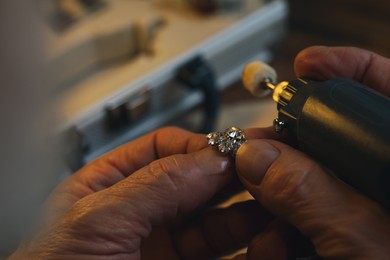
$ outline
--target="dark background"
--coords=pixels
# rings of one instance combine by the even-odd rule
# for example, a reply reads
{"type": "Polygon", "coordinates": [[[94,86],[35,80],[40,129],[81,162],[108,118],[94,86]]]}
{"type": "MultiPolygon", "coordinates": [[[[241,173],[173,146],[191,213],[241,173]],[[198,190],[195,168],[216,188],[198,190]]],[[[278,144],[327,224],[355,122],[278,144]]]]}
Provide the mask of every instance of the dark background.
{"type": "MultiPolygon", "coordinates": [[[[289,0],[290,12],[288,23],[289,31],[286,36],[274,50],[275,56],[270,65],[274,67],[278,74],[279,80],[290,80],[295,77],[293,67],[294,59],[297,53],[306,47],[314,45],[345,46],[353,46],[371,50],[384,56],[390,57],[390,0],[289,0]]],[[[238,82],[237,84],[225,91],[222,96],[222,103],[229,103],[253,98],[242,87],[238,82]]]]}

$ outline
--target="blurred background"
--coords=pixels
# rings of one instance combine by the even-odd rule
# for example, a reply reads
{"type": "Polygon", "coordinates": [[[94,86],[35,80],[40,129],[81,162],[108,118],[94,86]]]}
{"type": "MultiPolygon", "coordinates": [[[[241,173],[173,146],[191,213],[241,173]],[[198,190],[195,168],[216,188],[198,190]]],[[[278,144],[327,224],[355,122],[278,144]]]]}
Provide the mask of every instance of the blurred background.
{"type": "Polygon", "coordinates": [[[254,98],[240,84],[241,70],[246,63],[255,59],[261,59],[274,67],[280,80],[294,80],[293,61],[299,51],[311,45],[344,45],[365,48],[390,57],[390,2],[386,0],[342,0],[338,1],[270,0],[39,0],[31,1],[11,0],[0,3],[0,113],[2,122],[0,152],[1,156],[0,197],[0,255],[7,255],[17,244],[21,234],[32,220],[41,202],[58,182],[91,160],[136,137],[164,125],[177,125],[193,131],[204,132],[235,126],[242,128],[270,125],[277,114],[276,107],[270,97],[254,98]]]}
{"type": "MultiPolygon", "coordinates": [[[[294,59],[298,52],[307,47],[314,45],[345,46],[355,46],[373,51],[386,57],[390,57],[390,27],[390,2],[385,0],[352,0],[330,1],[321,0],[317,1],[289,0],[288,32],[275,48],[275,57],[270,63],[278,73],[279,79],[290,80],[295,77],[293,69],[294,59]]],[[[234,94],[225,93],[226,102],[232,102],[235,98],[234,94]]],[[[244,91],[238,96],[246,96],[250,99],[253,98],[244,91]]],[[[243,88],[237,85],[231,92],[238,91],[243,88]]]]}
{"type": "Polygon", "coordinates": [[[274,62],[274,65],[278,72],[293,76],[292,74],[286,74],[292,72],[291,67],[292,58],[302,49],[308,46],[315,45],[348,46],[355,46],[371,50],[387,57],[390,57],[390,50],[389,46],[390,40],[388,36],[390,32],[389,26],[390,20],[390,2],[383,0],[375,0],[371,1],[363,0],[321,1],[309,2],[301,0],[289,0],[290,9],[289,23],[289,32],[274,62]],[[287,60],[291,63],[286,64],[287,60]],[[283,65],[286,65],[285,70],[283,65]]]}
{"type": "Polygon", "coordinates": [[[49,84],[58,103],[61,126],[65,146],[63,150],[65,160],[70,172],[76,170],[87,162],[128,141],[154,129],[166,125],[177,125],[193,131],[205,133],[232,125],[243,127],[268,125],[275,114],[271,100],[266,98],[258,102],[247,94],[240,84],[241,71],[245,64],[255,59],[260,59],[271,64],[278,72],[280,81],[294,79],[293,62],[296,54],[306,47],[313,45],[349,45],[369,49],[386,56],[389,52],[388,21],[389,3],[382,0],[366,1],[362,0],[334,2],[317,1],[313,3],[296,0],[155,0],[144,1],[123,0],[38,0],[42,21],[42,30],[49,42],[48,59],[50,80],[49,84]],[[237,102],[243,103],[236,107],[237,102]]]}

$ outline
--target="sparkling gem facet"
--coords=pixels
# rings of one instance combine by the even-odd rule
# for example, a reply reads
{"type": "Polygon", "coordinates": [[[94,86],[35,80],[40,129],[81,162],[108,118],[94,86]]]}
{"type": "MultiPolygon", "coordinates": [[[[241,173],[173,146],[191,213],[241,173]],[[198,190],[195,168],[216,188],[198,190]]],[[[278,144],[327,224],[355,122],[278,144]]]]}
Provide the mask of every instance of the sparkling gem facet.
{"type": "Polygon", "coordinates": [[[211,133],[210,133],[206,136],[208,140],[208,144],[212,146],[216,145],[216,134],[217,133],[213,132],[211,133]]]}
{"type": "Polygon", "coordinates": [[[224,154],[230,153],[233,157],[234,156],[241,145],[247,141],[245,134],[241,129],[233,127],[227,129],[223,132],[215,132],[211,133],[206,136],[208,140],[208,144],[212,146],[218,146],[219,151],[224,154]]]}
{"type": "Polygon", "coordinates": [[[225,143],[220,143],[218,146],[219,151],[224,154],[225,154],[229,153],[229,149],[225,143]]]}
{"type": "Polygon", "coordinates": [[[212,132],[206,136],[208,140],[208,144],[212,146],[216,146],[220,144],[218,143],[224,142],[224,141],[226,138],[223,133],[219,132],[212,132]]]}

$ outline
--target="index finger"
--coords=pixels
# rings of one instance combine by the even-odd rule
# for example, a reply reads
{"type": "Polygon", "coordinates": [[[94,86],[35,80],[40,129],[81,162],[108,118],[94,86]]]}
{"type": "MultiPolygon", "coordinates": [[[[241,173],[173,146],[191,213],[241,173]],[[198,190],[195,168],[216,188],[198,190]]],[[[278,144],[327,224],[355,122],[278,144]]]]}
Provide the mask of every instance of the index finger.
{"type": "MultiPolygon", "coordinates": [[[[165,127],[148,134],[122,146],[103,157],[101,159],[112,164],[123,173],[131,174],[133,172],[147,165],[153,161],[158,159],[177,154],[183,154],[195,152],[207,147],[207,140],[204,134],[197,134],[175,127],[165,127]]],[[[275,134],[272,128],[254,128],[245,130],[248,137],[252,139],[263,138],[271,138],[275,136],[275,134]]]]}
{"type": "MultiPolygon", "coordinates": [[[[74,175],[76,179],[86,184],[95,192],[111,186],[136,171],[158,159],[177,154],[185,154],[195,152],[207,147],[207,141],[205,135],[201,134],[197,134],[175,127],[166,127],[155,131],[126,144],[103,156],[84,168],[74,175]]],[[[272,128],[257,128],[246,130],[248,138],[273,138],[275,134],[272,128]]]]}
{"type": "Polygon", "coordinates": [[[315,46],[302,50],[297,56],[295,60],[295,71],[298,77],[304,76],[320,80],[325,80],[334,77],[345,77],[355,80],[384,94],[390,97],[390,59],[381,56],[373,52],[353,47],[336,47],[315,46]]]}

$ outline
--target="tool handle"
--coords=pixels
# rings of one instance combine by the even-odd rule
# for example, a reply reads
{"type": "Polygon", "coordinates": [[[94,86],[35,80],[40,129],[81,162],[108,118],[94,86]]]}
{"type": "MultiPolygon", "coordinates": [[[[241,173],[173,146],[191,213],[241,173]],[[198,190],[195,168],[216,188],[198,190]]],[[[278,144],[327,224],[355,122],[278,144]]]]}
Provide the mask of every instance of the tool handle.
{"type": "Polygon", "coordinates": [[[311,89],[306,100],[303,104],[300,114],[297,115],[295,129],[294,129],[300,149],[315,158],[333,171],[335,175],[358,190],[389,208],[390,208],[390,99],[354,81],[336,78],[323,82],[309,82],[307,88],[311,89]]]}

